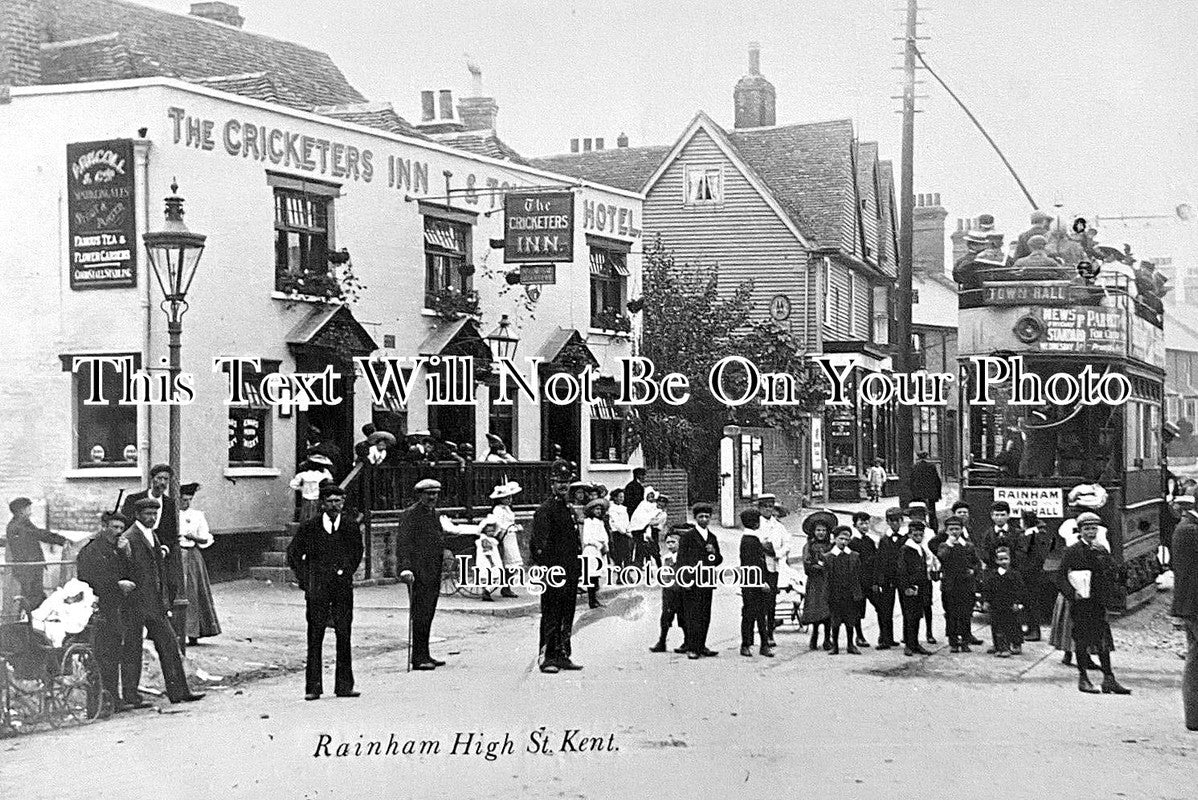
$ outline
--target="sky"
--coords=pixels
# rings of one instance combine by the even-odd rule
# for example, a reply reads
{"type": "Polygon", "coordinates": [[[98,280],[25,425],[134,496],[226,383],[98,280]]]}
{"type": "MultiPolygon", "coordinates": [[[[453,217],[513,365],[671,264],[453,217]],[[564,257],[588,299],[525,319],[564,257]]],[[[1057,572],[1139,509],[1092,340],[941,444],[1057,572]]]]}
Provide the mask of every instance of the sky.
{"type": "MultiPolygon", "coordinates": [[[[368,99],[391,101],[400,115],[418,121],[420,90],[449,88],[462,95],[470,87],[464,53],[481,65],[486,87],[499,103],[498,133],[516,150],[528,156],[567,152],[571,137],[603,137],[611,147],[624,131],[635,145],[672,144],[699,109],[731,128],[733,84],[747,71],[747,42],[762,44],[762,73],[776,86],[778,124],[851,118],[862,141],[876,140],[898,169],[901,139],[900,94],[902,13],[899,0],[757,0],[752,3],[723,0],[453,0],[419,3],[385,0],[240,0],[245,29],[301,43],[327,52],[368,99]]],[[[921,13],[920,46],[930,64],[970,108],[1002,148],[1041,208],[1059,207],[1063,215],[1171,214],[1179,203],[1198,205],[1198,6],[1190,0],[1144,0],[1134,3],[1105,0],[939,0],[921,13]]],[[[1031,207],[988,144],[943,89],[921,70],[915,138],[915,192],[938,192],[951,220],[991,212],[1010,236],[1025,229],[1031,207]]],[[[150,0],[149,5],[186,12],[185,0],[150,0]]]]}

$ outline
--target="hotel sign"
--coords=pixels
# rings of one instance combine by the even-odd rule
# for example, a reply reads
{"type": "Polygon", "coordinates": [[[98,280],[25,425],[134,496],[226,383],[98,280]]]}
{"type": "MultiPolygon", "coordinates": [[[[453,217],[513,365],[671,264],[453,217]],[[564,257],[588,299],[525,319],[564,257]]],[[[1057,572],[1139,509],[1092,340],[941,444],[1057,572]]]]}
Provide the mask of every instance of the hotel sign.
{"type": "Polygon", "coordinates": [[[505,197],[505,211],[504,222],[505,238],[504,263],[572,262],[574,257],[574,196],[571,191],[560,192],[508,193],[505,197]]]}
{"type": "Polygon", "coordinates": [[[122,140],[67,144],[67,201],[70,273],[70,286],[72,290],[136,287],[136,220],[133,178],[133,140],[122,140]]]}

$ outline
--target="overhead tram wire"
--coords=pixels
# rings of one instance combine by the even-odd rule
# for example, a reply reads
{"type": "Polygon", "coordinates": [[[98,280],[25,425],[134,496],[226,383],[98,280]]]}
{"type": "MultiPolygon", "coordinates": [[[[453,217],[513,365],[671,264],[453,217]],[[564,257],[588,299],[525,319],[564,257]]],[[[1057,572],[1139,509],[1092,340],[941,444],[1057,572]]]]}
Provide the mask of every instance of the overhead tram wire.
{"type": "Polygon", "coordinates": [[[916,56],[925,70],[935,79],[964,112],[970,120],[981,133],[997,154],[1016,182],[1033,209],[1040,208],[1016,172],[1010,162],[994,140],[970,110],[937,73],[930,67],[921,51],[913,43],[912,47],[916,56]]]}

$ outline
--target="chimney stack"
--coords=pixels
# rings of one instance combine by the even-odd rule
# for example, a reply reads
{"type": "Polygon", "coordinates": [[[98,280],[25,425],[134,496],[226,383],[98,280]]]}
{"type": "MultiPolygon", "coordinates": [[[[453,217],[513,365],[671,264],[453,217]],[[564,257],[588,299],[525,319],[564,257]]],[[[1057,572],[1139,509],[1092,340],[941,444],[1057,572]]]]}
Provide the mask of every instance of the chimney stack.
{"type": "Polygon", "coordinates": [[[926,274],[934,273],[945,274],[945,242],[947,211],[941,206],[939,193],[924,193],[916,195],[916,204],[912,218],[914,230],[912,265],[914,271],[926,274]]]}
{"type": "Polygon", "coordinates": [[[572,138],[570,141],[570,153],[578,153],[580,149],[580,140],[577,138],[572,138]]]}
{"type": "Polygon", "coordinates": [[[760,44],[752,41],[749,45],[749,73],[739,80],[734,89],[734,128],[748,128],[772,126],[776,124],[776,88],[760,72],[760,44]]]}
{"type": "Polygon", "coordinates": [[[8,102],[10,87],[36,85],[41,81],[41,58],[39,46],[41,42],[41,18],[40,0],[3,0],[0,4],[0,103],[8,102]]]}
{"type": "Polygon", "coordinates": [[[975,220],[967,218],[957,218],[956,230],[952,233],[950,237],[952,244],[952,261],[954,265],[962,258],[966,255],[967,251],[965,240],[968,231],[976,225],[975,220]]]}
{"type": "Polygon", "coordinates": [[[435,93],[430,90],[425,90],[421,92],[421,118],[423,122],[432,122],[436,116],[435,93]]]}
{"type": "Polygon", "coordinates": [[[452,91],[448,89],[443,89],[438,92],[439,100],[439,111],[440,120],[445,121],[453,119],[454,113],[452,95],[452,91]]]}
{"type": "Polygon", "coordinates": [[[592,138],[583,138],[583,152],[590,152],[592,149],[592,138]]]}
{"type": "Polygon", "coordinates": [[[464,130],[471,131],[496,129],[497,123],[498,105],[494,98],[485,95],[481,68],[467,57],[467,67],[471,75],[471,96],[460,100],[457,107],[458,115],[464,130]]]}
{"type": "Polygon", "coordinates": [[[452,91],[448,89],[443,89],[438,91],[428,90],[421,91],[421,121],[417,127],[424,133],[434,135],[438,134],[459,132],[463,130],[463,125],[459,118],[454,116],[452,91]]]}
{"type": "Polygon", "coordinates": [[[604,138],[599,137],[595,139],[595,150],[604,150],[604,138]]]}
{"type": "Polygon", "coordinates": [[[245,19],[240,15],[238,6],[223,2],[201,2],[190,4],[190,15],[218,22],[238,28],[242,27],[245,19]]]}
{"type": "Polygon", "coordinates": [[[622,131],[617,138],[616,142],[617,148],[627,148],[629,145],[629,139],[627,135],[622,131]]]}

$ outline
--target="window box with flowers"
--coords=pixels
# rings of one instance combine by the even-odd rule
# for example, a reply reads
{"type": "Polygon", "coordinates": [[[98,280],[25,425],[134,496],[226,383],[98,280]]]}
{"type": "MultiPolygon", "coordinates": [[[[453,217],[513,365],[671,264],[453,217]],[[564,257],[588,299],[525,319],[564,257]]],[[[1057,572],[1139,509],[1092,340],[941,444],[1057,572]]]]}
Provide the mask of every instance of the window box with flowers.
{"type": "Polygon", "coordinates": [[[478,294],[475,290],[470,289],[463,291],[451,286],[426,294],[426,308],[441,318],[448,320],[454,320],[464,317],[479,317],[481,313],[478,294]]]}
{"type": "Polygon", "coordinates": [[[620,334],[629,334],[631,330],[631,321],[629,317],[613,309],[606,309],[593,315],[591,319],[591,328],[605,333],[620,334]]]}

